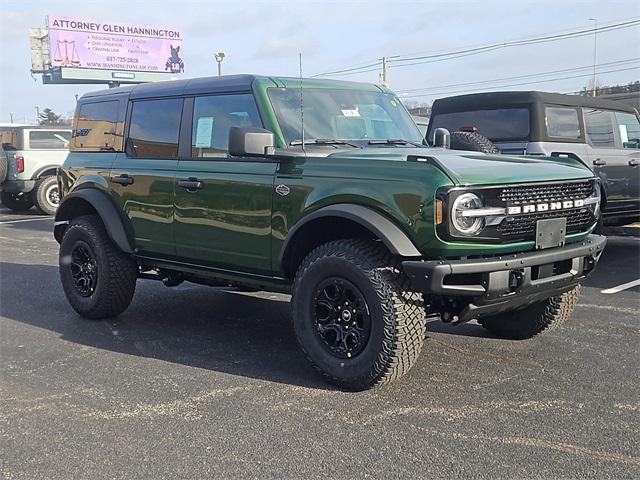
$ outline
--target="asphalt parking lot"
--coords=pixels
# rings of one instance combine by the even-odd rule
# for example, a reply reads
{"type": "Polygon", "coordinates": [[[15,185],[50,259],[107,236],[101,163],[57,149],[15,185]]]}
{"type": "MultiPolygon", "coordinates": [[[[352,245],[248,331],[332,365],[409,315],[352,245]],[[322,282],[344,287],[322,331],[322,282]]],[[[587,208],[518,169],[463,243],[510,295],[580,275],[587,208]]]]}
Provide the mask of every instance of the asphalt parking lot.
{"type": "Polygon", "coordinates": [[[57,275],[57,244],[51,236],[52,219],[0,210],[0,479],[141,478],[399,478],[481,477],[486,478],[640,478],[640,286],[609,294],[601,292],[640,278],[640,238],[611,237],[596,274],[585,283],[579,306],[568,326],[540,338],[523,342],[494,339],[475,323],[457,327],[431,323],[429,337],[417,366],[400,383],[365,393],[338,392],[321,382],[299,352],[289,322],[289,299],[284,295],[236,293],[187,284],[170,289],[152,281],[140,281],[132,306],[119,318],[98,323],[81,319],[66,303],[57,275]]]}

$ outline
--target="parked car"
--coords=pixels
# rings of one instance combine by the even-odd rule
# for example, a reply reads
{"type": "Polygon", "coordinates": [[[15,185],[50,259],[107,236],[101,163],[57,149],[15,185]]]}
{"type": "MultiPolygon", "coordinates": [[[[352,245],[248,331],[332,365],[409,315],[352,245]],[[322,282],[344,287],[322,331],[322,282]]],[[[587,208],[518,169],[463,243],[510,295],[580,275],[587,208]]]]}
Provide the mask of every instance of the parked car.
{"type": "Polygon", "coordinates": [[[439,99],[434,102],[427,137],[431,137],[436,128],[446,128],[450,130],[473,129],[491,140],[503,154],[538,155],[575,158],[591,168],[601,178],[604,223],[608,225],[623,225],[640,220],[640,120],[636,109],[621,103],[592,97],[528,91],[472,94],[439,99]]]}
{"type": "Polygon", "coordinates": [[[59,194],[56,178],[56,170],[64,161],[68,153],[68,148],[72,130],[65,128],[28,126],[0,127],[0,132],[3,155],[0,155],[0,173],[5,170],[5,179],[0,178],[0,199],[3,205],[13,210],[20,211],[29,210],[34,204],[42,213],[49,214],[54,213],[59,203],[59,194]]]}
{"type": "Polygon", "coordinates": [[[71,151],[58,176],[64,197],[56,214],[54,236],[60,244],[60,277],[68,302],[82,316],[95,319],[117,316],[130,305],[138,278],[162,280],[168,287],[187,281],[201,284],[292,293],[292,324],[300,346],[311,363],[327,381],[348,389],[364,389],[399,378],[413,366],[424,343],[427,315],[458,324],[475,318],[498,336],[527,339],[566,322],[576,304],[580,282],[592,272],[604,248],[606,237],[591,234],[599,217],[599,183],[591,171],[576,159],[502,156],[446,150],[446,131],[437,140],[438,148],[428,148],[406,109],[391,91],[374,85],[336,81],[242,75],[184,80],[116,88],[84,95],[78,102],[71,151]]]}

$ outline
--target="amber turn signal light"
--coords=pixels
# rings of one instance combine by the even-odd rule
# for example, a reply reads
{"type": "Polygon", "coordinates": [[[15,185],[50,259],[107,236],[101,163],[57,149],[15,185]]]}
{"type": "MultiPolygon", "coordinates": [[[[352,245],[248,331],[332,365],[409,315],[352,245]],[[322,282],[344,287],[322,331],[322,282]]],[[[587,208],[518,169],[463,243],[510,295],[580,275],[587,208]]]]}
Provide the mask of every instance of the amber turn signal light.
{"type": "Polygon", "coordinates": [[[443,204],[442,200],[438,199],[436,199],[435,206],[435,222],[438,226],[439,225],[443,223],[443,204]]]}

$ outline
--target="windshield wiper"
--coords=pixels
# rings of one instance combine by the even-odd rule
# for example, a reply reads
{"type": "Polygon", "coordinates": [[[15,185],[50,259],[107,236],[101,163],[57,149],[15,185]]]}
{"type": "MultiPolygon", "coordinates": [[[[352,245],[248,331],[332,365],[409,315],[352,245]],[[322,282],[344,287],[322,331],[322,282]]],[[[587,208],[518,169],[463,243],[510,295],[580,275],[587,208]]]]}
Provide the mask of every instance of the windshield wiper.
{"type": "Polygon", "coordinates": [[[422,148],[426,146],[425,145],[415,142],[407,140],[399,139],[386,139],[384,140],[371,140],[367,143],[370,145],[411,145],[422,148]]]}
{"type": "MultiPolygon", "coordinates": [[[[305,139],[304,143],[305,145],[309,144],[324,145],[345,145],[350,146],[356,148],[362,148],[361,146],[341,140],[335,139],[305,139]]],[[[292,146],[302,145],[302,140],[292,140],[289,145],[292,146]]]]}

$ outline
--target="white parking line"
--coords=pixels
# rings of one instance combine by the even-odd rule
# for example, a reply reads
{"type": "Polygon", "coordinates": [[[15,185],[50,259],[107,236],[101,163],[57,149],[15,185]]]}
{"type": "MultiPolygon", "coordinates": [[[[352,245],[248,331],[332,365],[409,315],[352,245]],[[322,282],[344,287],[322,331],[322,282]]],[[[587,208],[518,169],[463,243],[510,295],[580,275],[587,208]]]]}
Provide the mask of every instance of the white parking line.
{"type": "Polygon", "coordinates": [[[638,279],[633,281],[622,284],[618,286],[607,289],[601,291],[601,293],[606,294],[614,294],[627,289],[640,285],[640,279],[638,279]]]}
{"type": "Polygon", "coordinates": [[[36,221],[40,220],[51,219],[53,218],[49,216],[39,216],[41,217],[37,217],[26,219],[14,220],[4,221],[0,221],[0,225],[4,224],[8,224],[24,222],[36,221]]]}

